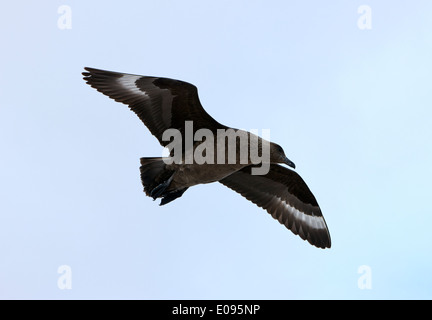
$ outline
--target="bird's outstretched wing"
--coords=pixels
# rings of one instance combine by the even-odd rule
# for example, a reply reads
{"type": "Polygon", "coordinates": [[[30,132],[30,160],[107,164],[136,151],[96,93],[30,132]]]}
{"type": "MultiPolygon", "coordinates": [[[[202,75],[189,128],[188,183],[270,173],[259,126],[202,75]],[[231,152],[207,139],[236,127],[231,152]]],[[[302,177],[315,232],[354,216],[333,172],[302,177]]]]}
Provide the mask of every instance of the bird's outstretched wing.
{"type": "Polygon", "coordinates": [[[239,193],[246,198],[257,205],[265,209],[276,219],[283,224],[295,234],[299,235],[302,239],[306,240],[311,244],[320,248],[331,248],[331,242],[330,235],[325,221],[318,204],[312,193],[302,178],[295,172],[279,165],[271,164],[270,171],[265,175],[252,175],[250,166],[234,173],[219,182],[239,193]]]}
{"type": "Polygon", "coordinates": [[[85,67],[86,72],[82,73],[87,84],[113,99],[128,105],[132,111],[134,111],[158,140],[163,147],[170,143],[167,141],[163,141],[162,136],[165,130],[172,128],[180,131],[183,137],[185,133],[185,121],[193,121],[193,132],[202,128],[213,130],[227,128],[213,119],[203,108],[199,100],[197,88],[192,84],[182,81],[167,78],[153,77],[121,73],[102,70],[85,67]]]}

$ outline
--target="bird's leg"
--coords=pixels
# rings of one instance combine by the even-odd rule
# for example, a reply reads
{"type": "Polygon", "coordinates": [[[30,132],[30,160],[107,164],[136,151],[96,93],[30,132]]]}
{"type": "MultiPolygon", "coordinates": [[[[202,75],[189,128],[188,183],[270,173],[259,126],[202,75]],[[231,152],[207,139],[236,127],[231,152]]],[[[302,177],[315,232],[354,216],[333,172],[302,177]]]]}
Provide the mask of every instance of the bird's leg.
{"type": "Polygon", "coordinates": [[[173,178],[174,174],[174,172],[170,177],[170,178],[166,180],[157,186],[150,192],[150,196],[155,200],[156,198],[161,197],[170,184],[173,178]]]}
{"type": "Polygon", "coordinates": [[[182,196],[183,194],[188,188],[183,188],[185,189],[182,189],[170,192],[162,198],[160,205],[161,206],[166,204],[182,196]]]}

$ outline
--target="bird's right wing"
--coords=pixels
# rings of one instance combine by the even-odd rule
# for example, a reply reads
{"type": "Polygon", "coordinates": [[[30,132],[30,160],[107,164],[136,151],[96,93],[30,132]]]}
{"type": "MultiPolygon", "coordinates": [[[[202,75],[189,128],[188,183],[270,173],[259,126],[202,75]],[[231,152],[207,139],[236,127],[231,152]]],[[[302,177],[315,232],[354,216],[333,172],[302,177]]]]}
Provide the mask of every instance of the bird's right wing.
{"type": "Polygon", "coordinates": [[[311,244],[320,248],[331,248],[331,242],[330,235],[325,221],[318,204],[312,193],[303,180],[296,172],[276,164],[271,164],[270,171],[265,175],[252,175],[250,166],[234,173],[219,182],[239,193],[246,198],[257,205],[265,209],[276,219],[283,224],[295,234],[300,236],[303,240],[307,240],[311,244]]]}
{"type": "Polygon", "coordinates": [[[213,119],[203,108],[199,100],[197,88],[192,84],[182,81],[166,78],[152,77],[114,72],[85,67],[86,72],[82,73],[87,84],[116,101],[126,104],[133,110],[163,146],[169,145],[169,141],[163,141],[162,136],[165,130],[172,128],[180,131],[183,137],[185,132],[185,121],[193,121],[193,133],[199,129],[206,128],[212,130],[227,128],[213,119]]]}

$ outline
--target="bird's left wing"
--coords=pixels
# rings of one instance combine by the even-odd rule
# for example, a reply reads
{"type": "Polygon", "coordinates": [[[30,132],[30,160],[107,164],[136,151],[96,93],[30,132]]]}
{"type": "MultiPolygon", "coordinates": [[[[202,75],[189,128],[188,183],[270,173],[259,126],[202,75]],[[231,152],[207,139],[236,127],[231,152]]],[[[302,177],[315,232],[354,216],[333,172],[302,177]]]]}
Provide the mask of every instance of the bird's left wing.
{"type": "Polygon", "coordinates": [[[219,181],[219,182],[239,193],[246,198],[257,205],[265,209],[276,219],[283,224],[295,234],[299,235],[302,239],[319,248],[331,248],[331,242],[330,235],[325,221],[318,204],[314,196],[304,181],[296,172],[276,164],[271,164],[269,172],[265,175],[251,175],[251,166],[238,171],[219,181]]]}

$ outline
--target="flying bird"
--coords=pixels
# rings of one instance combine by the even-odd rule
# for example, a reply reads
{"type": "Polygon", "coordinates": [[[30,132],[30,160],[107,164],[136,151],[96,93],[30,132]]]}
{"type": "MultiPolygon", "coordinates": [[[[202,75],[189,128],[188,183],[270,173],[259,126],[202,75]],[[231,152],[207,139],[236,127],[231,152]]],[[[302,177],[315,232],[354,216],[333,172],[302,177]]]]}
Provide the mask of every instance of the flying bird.
{"type": "MultiPolygon", "coordinates": [[[[145,125],[164,147],[170,147],[173,136],[169,140],[163,135],[171,129],[178,133],[181,144],[181,161],[172,161],[173,153],[171,149],[170,157],[145,157],[140,159],[141,164],[140,171],[145,194],[155,199],[161,198],[160,205],[164,205],[182,196],[189,187],[204,183],[219,182],[267,211],[274,218],[294,233],[318,248],[331,248],[331,241],[329,231],[319,206],[314,196],[302,178],[294,171],[279,164],[285,164],[295,169],[294,163],[287,158],[283,150],[278,144],[267,141],[248,132],[223,125],[216,121],[205,111],[200,102],[197,88],[193,85],[183,81],[166,78],[136,75],[102,70],[85,67],[86,72],[82,73],[87,84],[116,101],[126,104],[141,119],[145,125]],[[219,132],[230,130],[249,139],[248,147],[252,149],[252,140],[257,141],[256,147],[262,154],[268,144],[269,158],[262,163],[268,165],[268,170],[263,174],[254,174],[260,166],[248,156],[245,161],[238,161],[241,154],[236,150],[235,161],[219,163],[209,162],[200,163],[184,161],[188,151],[196,152],[204,142],[200,140],[187,143],[188,131],[193,136],[201,132],[213,133],[216,137],[219,132]]],[[[225,153],[221,159],[227,160],[228,145],[222,150],[216,148],[216,153],[225,153]]],[[[213,140],[206,138],[206,142],[210,141],[215,145],[220,139],[213,140]]],[[[210,154],[210,149],[206,149],[206,156],[218,157],[210,154]]],[[[240,146],[237,138],[235,146],[240,146]]]]}

